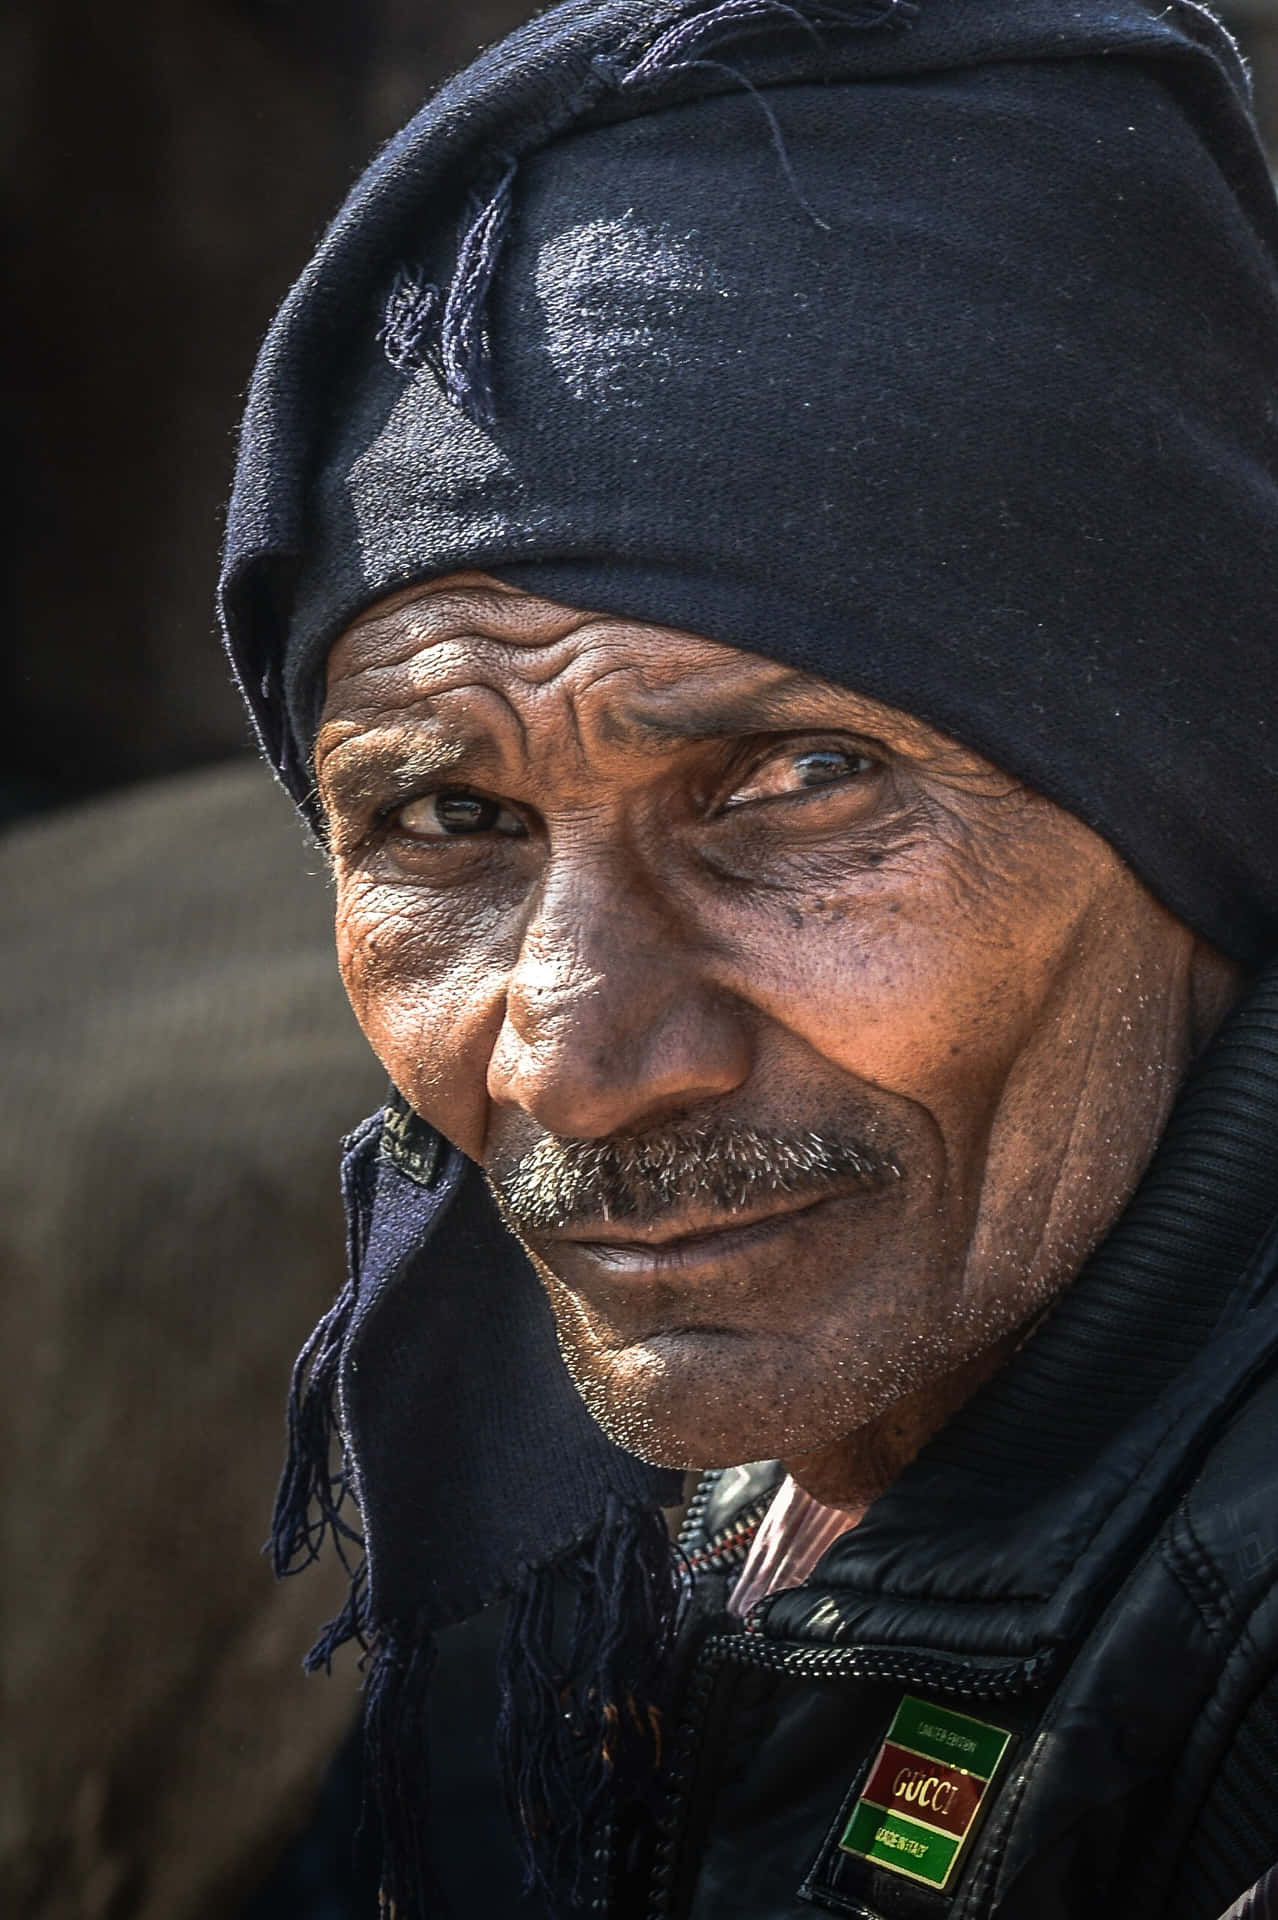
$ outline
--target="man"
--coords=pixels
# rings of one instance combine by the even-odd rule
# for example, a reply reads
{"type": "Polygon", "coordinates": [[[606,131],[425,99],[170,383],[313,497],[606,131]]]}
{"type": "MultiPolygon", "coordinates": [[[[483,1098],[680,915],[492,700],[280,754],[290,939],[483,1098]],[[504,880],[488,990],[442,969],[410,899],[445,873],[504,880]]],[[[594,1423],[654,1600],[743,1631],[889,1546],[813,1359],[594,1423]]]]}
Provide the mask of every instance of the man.
{"type": "Polygon", "coordinates": [[[313,1661],[355,1633],[373,1645],[366,1712],[395,1914],[429,1911],[423,1732],[433,1633],[507,1594],[501,1733],[512,1805],[536,1874],[563,1907],[657,1917],[1172,1915],[1213,1920],[1278,1854],[1278,1813],[1255,1782],[1277,1724],[1271,1269],[1275,1173],[1272,611],[1278,524],[1278,216],[1232,45],[1203,6],[1019,0],[669,6],[610,0],[547,14],[443,90],[358,185],[267,340],[247,412],[223,589],[228,640],[268,753],[332,851],[343,975],[396,1093],[347,1147],[352,1279],[300,1362],[276,1541],[281,1566],[312,1558],[356,1491],[368,1556],[313,1661]],[[659,1518],[688,1468],[707,1469],[685,1522],[680,1584],[659,1518]]]}

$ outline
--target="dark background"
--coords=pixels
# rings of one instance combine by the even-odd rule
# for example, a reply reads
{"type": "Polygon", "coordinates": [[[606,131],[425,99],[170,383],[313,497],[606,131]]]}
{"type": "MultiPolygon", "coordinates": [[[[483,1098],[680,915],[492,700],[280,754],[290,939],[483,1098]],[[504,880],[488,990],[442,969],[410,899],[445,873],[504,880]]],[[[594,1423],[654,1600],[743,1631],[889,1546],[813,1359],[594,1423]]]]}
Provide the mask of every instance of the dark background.
{"type": "Polygon", "coordinates": [[[239,402],[268,319],[360,165],[437,81],[535,9],[519,0],[182,0],[9,0],[0,29],[3,214],[15,274],[0,410],[6,489],[4,710],[10,725],[2,792],[9,811],[53,804],[242,751],[246,732],[214,639],[212,607],[222,508],[228,488],[239,402]]]}

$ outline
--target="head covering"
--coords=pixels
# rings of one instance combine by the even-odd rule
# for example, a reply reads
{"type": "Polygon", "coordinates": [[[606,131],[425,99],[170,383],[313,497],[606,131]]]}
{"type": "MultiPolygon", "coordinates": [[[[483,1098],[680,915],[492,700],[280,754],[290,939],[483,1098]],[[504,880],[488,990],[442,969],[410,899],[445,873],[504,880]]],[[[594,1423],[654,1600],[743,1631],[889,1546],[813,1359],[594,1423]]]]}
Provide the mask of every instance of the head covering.
{"type": "MultiPolygon", "coordinates": [[[[1278,592],[1278,215],[1233,42],[1199,0],[756,0],[569,0],[494,49],[432,100],[361,179],[272,326],[248,397],[220,594],[227,642],[267,753],[304,811],[326,650],[353,616],[393,589],[458,568],[481,568],[551,599],[697,632],[827,676],[929,720],[1071,810],[1103,834],[1176,914],[1245,963],[1272,949],[1278,922],[1272,643],[1278,592]]],[[[673,1484],[604,1440],[567,1383],[539,1287],[474,1172],[398,1103],[352,1142],[345,1167],[352,1224],[352,1283],[299,1362],[276,1539],[282,1567],[348,1536],[342,1496],[358,1492],[368,1557],[316,1660],[352,1631],[376,1641],[368,1711],[393,1852],[387,1886],[401,1916],[422,1902],[420,1711],[432,1630],[505,1591],[517,1594],[505,1718],[522,1816],[543,1834],[615,1783],[624,1757],[600,1727],[670,1632],[671,1600],[650,1508],[673,1484]],[[547,1568],[577,1596],[570,1655],[557,1654],[547,1568]],[[345,1468],[330,1480],[327,1447],[338,1428],[345,1468]]]]}
{"type": "Polygon", "coordinates": [[[327,649],[351,617],[395,587],[460,567],[480,567],[553,599],[694,631],[826,675],[928,720],[1060,803],[1105,836],[1175,913],[1245,964],[1271,949],[1278,920],[1272,643],[1278,591],[1278,217],[1235,49],[1203,6],[1119,0],[868,0],[842,6],[735,0],[709,8],[609,0],[544,15],[451,84],[389,146],[352,194],[272,328],[250,394],[228,536],[223,598],[229,641],[272,756],[303,797],[327,649]]]}

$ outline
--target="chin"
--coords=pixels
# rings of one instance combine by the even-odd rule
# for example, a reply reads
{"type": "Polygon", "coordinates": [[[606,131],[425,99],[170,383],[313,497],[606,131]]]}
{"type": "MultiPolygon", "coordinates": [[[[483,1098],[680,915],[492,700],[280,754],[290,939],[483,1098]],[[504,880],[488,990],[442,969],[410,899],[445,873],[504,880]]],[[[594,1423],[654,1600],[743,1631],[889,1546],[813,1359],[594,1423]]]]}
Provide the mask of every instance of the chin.
{"type": "Polygon", "coordinates": [[[757,1336],[733,1332],[697,1330],[665,1335],[613,1352],[563,1348],[568,1369],[590,1413],[609,1438],[650,1465],[687,1471],[711,1469],[808,1452],[832,1443],[874,1416],[879,1409],[847,1395],[847,1381],[836,1384],[812,1367],[794,1364],[801,1356],[783,1352],[787,1343],[770,1338],[762,1355],[757,1336]]]}

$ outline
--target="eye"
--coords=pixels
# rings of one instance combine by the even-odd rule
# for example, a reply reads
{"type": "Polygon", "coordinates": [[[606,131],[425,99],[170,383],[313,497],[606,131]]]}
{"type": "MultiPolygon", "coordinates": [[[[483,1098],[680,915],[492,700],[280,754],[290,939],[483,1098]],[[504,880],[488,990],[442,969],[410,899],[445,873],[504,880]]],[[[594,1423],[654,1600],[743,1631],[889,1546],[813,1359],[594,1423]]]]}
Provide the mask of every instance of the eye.
{"type": "Polygon", "coordinates": [[[407,836],[422,840],[472,836],[496,833],[514,837],[523,835],[526,829],[517,814],[494,799],[462,789],[443,789],[411,801],[397,808],[390,817],[392,825],[407,836]]]}
{"type": "Polygon", "coordinates": [[[859,749],[849,745],[823,743],[810,746],[788,747],[773,753],[752,768],[747,778],[734,789],[723,804],[726,809],[754,802],[802,794],[814,789],[848,784],[882,772],[881,763],[859,749]]]}

